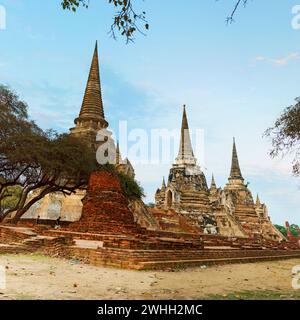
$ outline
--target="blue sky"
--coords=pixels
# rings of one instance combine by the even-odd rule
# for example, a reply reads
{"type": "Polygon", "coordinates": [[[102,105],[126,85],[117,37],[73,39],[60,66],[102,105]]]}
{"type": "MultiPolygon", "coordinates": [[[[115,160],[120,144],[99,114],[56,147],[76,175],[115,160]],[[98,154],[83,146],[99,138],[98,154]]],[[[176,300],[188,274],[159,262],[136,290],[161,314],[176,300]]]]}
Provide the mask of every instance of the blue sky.
{"type": "MultiPolygon", "coordinates": [[[[282,224],[286,219],[300,224],[300,180],[292,176],[290,159],[269,159],[270,142],[261,136],[285,107],[293,103],[293,99],[300,95],[299,81],[300,53],[300,32],[291,27],[292,7],[299,3],[295,1],[252,0],[246,9],[240,8],[234,24],[226,27],[225,20],[233,6],[235,0],[203,0],[171,1],[147,0],[140,5],[147,13],[151,28],[146,37],[138,36],[134,44],[126,45],[121,37],[116,42],[107,35],[111,22],[112,8],[103,0],[91,0],[90,10],[82,10],[75,15],[60,10],[60,0],[45,1],[27,0],[0,0],[7,13],[7,30],[0,30],[0,83],[11,85],[28,103],[31,117],[42,127],[66,131],[72,126],[80,108],[95,41],[99,41],[102,83],[106,115],[112,129],[117,129],[119,120],[128,120],[129,130],[138,127],[148,130],[155,128],[177,129],[180,125],[182,105],[186,104],[191,128],[200,128],[204,130],[204,146],[199,158],[203,160],[201,164],[209,181],[213,171],[219,185],[224,186],[229,173],[232,143],[232,136],[236,137],[240,162],[244,176],[254,195],[258,192],[262,201],[267,203],[273,222],[282,224]]],[[[170,165],[152,166],[136,165],[137,176],[147,193],[147,201],[152,201],[156,189],[160,184],[163,175],[167,177],[170,165]]]]}

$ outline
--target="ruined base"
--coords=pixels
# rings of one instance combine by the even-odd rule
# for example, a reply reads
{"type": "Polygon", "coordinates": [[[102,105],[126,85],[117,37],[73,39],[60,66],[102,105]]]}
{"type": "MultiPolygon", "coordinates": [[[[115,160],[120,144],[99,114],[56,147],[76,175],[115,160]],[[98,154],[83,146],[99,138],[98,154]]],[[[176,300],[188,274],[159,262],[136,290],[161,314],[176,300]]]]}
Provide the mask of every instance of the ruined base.
{"type": "Polygon", "coordinates": [[[252,262],[300,257],[300,249],[298,243],[288,242],[277,242],[251,238],[235,237],[222,237],[218,235],[204,235],[188,224],[186,220],[177,218],[172,212],[153,212],[158,218],[162,230],[150,230],[143,227],[137,222],[138,218],[133,214],[130,208],[130,200],[123,196],[118,176],[107,172],[100,172],[91,175],[86,196],[83,200],[83,212],[80,220],[62,228],[56,229],[48,225],[21,225],[16,226],[6,225],[0,225],[0,253],[17,253],[34,252],[71,259],[77,259],[85,263],[101,266],[106,266],[140,270],[151,269],[162,269],[186,266],[197,266],[213,264],[252,262]]]}
{"type": "Polygon", "coordinates": [[[48,227],[31,228],[18,226],[14,227],[1,225],[0,230],[0,254],[37,253],[52,256],[78,260],[82,262],[96,266],[113,267],[140,270],[147,270],[202,266],[203,265],[256,262],[283,259],[300,258],[300,251],[297,245],[290,243],[284,243],[275,247],[263,246],[259,244],[248,243],[241,239],[222,238],[211,236],[204,240],[204,249],[199,241],[197,249],[197,241],[192,241],[187,235],[177,234],[178,238],[173,237],[166,238],[167,234],[161,234],[159,238],[150,238],[109,235],[98,233],[84,233],[53,229],[48,227]]]}

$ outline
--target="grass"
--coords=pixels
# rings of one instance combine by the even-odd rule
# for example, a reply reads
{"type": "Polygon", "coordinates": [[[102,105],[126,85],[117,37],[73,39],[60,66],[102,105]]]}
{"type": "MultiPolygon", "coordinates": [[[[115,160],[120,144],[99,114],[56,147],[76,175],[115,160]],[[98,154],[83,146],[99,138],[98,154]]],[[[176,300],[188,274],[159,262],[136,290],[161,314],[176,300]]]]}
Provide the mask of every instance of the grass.
{"type": "Polygon", "coordinates": [[[272,291],[246,291],[221,295],[211,295],[206,297],[205,299],[208,300],[300,300],[300,290],[296,291],[296,290],[288,292],[272,291]]]}
{"type": "Polygon", "coordinates": [[[13,297],[15,298],[12,299],[17,300],[36,300],[36,297],[30,295],[24,294],[19,294],[13,297]]]}

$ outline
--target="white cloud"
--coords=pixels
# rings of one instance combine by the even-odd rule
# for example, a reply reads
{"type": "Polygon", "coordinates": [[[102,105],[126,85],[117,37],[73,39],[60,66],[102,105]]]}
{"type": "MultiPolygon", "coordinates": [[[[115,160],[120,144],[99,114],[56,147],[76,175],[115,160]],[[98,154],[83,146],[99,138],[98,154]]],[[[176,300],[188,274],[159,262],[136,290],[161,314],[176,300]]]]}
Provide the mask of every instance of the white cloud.
{"type": "Polygon", "coordinates": [[[255,61],[260,62],[269,62],[277,66],[283,66],[288,65],[291,61],[298,60],[300,57],[298,52],[293,52],[284,57],[278,58],[271,58],[263,56],[257,56],[255,59],[255,61]]]}

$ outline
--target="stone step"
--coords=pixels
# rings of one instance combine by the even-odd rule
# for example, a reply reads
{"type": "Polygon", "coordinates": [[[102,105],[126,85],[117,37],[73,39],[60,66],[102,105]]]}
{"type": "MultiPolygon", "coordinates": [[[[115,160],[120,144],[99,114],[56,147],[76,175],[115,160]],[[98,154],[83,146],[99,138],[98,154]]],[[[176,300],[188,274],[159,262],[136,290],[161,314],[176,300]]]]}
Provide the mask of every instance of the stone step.
{"type": "Polygon", "coordinates": [[[274,256],[250,257],[234,258],[230,258],[208,259],[186,260],[168,261],[150,261],[138,263],[136,269],[143,270],[152,270],[159,269],[159,270],[168,268],[185,267],[191,267],[205,265],[205,266],[212,265],[230,264],[239,263],[249,263],[267,261],[298,258],[300,257],[300,254],[290,254],[292,255],[274,256]]]}

